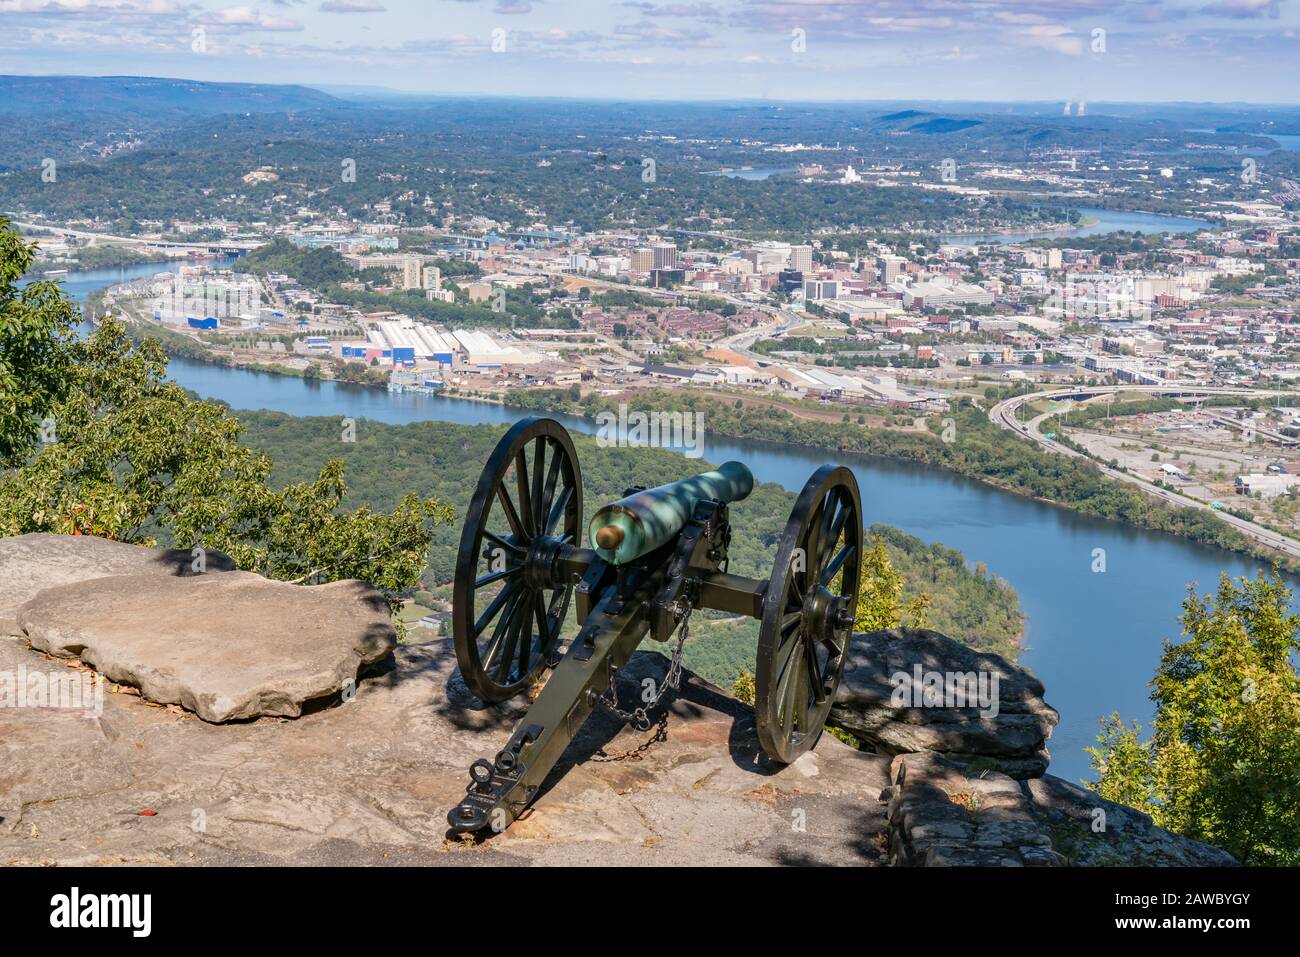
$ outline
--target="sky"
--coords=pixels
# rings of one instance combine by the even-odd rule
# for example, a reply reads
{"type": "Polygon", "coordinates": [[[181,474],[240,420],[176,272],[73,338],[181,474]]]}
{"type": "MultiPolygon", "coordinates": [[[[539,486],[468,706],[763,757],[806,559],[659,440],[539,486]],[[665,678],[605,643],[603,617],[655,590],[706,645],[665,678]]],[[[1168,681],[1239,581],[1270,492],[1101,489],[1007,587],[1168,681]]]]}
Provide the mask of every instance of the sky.
{"type": "Polygon", "coordinates": [[[421,0],[269,0],[255,5],[178,0],[0,0],[0,74],[149,75],[207,80],[382,87],[411,92],[677,100],[747,99],[812,100],[1186,101],[1300,103],[1300,0],[683,0],[421,0]]]}

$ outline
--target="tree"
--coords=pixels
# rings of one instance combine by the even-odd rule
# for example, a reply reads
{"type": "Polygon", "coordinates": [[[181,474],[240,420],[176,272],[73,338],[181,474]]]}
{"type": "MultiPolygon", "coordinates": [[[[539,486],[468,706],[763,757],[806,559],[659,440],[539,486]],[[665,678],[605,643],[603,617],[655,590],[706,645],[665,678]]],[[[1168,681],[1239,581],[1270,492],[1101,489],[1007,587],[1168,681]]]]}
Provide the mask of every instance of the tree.
{"type": "Polygon", "coordinates": [[[1293,866],[1300,862],[1300,679],[1294,663],[1300,648],[1300,616],[1292,611],[1292,594],[1275,569],[1271,575],[1237,579],[1222,576],[1216,595],[1200,597],[1190,587],[1181,618],[1185,642],[1166,645],[1152,687],[1156,710],[1151,739],[1139,741],[1140,726],[1126,727],[1117,714],[1104,720],[1097,747],[1089,749],[1099,779],[1089,786],[1102,795],[1145,811],[1163,828],[1222,847],[1245,864],[1293,866]]]}
{"type": "Polygon", "coordinates": [[[54,404],[66,393],[69,382],[69,347],[74,338],[79,317],[75,306],[65,298],[57,284],[38,280],[19,290],[17,283],[34,262],[35,246],[25,243],[0,217],[0,468],[19,460],[32,451],[39,440],[49,440],[57,434],[57,423],[46,421],[54,404]]]}
{"type": "Polygon", "coordinates": [[[736,700],[752,706],[756,700],[755,679],[754,674],[747,670],[743,670],[732,685],[731,694],[736,700]]]}
{"type": "MultiPolygon", "coordinates": [[[[38,397],[55,425],[53,440],[10,457],[0,468],[0,535],[46,532],[95,535],[127,542],[154,545],[160,536],[180,547],[202,547],[227,552],[239,568],[286,580],[319,582],[358,577],[392,594],[417,585],[435,524],[451,524],[451,509],[435,499],[406,495],[390,513],[376,512],[364,505],[347,512],[340,507],[347,493],[342,461],[328,460],[315,479],[279,489],[270,486],[271,460],[239,444],[243,426],[225,407],[195,399],[166,377],[167,358],[156,340],[131,341],[122,323],[107,317],[86,340],[60,335],[62,307],[45,296],[35,309],[14,297],[11,277],[0,288],[0,301],[18,303],[0,335],[0,355],[13,355],[12,342],[34,327],[53,330],[41,362],[67,376],[66,389],[38,397]]],[[[13,258],[14,245],[6,241],[0,276],[12,277],[22,257],[13,258]]]]}
{"type": "Polygon", "coordinates": [[[903,600],[904,584],[902,575],[897,572],[889,556],[883,536],[873,535],[865,555],[860,574],[860,593],[854,624],[855,631],[873,631],[900,627],[905,615],[911,617],[911,627],[926,627],[930,598],[924,592],[905,605],[903,600]]]}

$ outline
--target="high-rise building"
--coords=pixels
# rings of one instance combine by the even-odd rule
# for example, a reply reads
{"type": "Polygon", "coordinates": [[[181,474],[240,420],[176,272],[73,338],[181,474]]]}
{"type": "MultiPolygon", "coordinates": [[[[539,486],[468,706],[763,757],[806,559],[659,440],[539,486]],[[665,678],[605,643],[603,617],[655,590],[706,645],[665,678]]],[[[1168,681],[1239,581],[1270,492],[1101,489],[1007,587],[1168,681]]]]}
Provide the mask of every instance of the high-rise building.
{"type": "Polygon", "coordinates": [[[876,263],[879,274],[880,281],[886,284],[891,283],[901,275],[906,260],[902,257],[894,255],[883,255],[878,257],[876,263]]]}
{"type": "Polygon", "coordinates": [[[439,291],[441,288],[440,283],[441,277],[440,268],[426,265],[423,269],[423,289],[428,290],[439,291]]]}
{"type": "Polygon", "coordinates": [[[825,299],[837,299],[839,292],[839,283],[833,280],[807,280],[804,284],[805,299],[809,301],[825,299]]]}
{"type": "Polygon", "coordinates": [[[803,273],[811,272],[813,266],[812,245],[791,245],[788,265],[789,269],[803,273]]]}
{"type": "Polygon", "coordinates": [[[402,264],[403,276],[402,289],[407,290],[421,288],[422,284],[421,280],[422,260],[417,256],[409,256],[404,259],[402,264]]]}
{"type": "Polygon", "coordinates": [[[656,267],[655,256],[655,250],[649,247],[643,247],[632,250],[630,272],[647,275],[656,267]]]}
{"type": "Polygon", "coordinates": [[[678,251],[675,245],[671,243],[656,243],[651,247],[654,255],[654,268],[672,270],[678,267],[678,251]]]}

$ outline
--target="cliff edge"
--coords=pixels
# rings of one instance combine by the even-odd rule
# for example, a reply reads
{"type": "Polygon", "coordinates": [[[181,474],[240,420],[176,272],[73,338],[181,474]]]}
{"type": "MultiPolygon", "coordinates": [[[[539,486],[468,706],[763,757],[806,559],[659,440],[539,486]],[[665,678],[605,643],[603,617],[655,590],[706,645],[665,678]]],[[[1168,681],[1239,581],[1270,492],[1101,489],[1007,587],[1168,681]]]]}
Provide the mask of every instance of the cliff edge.
{"type": "MultiPolygon", "coordinates": [[[[996,656],[980,656],[939,633],[906,629],[857,636],[833,717],[857,748],[825,733],[815,749],[790,766],[773,765],[758,748],[752,709],[690,672],[656,728],[640,733],[597,713],[587,721],[528,812],[503,834],[479,841],[448,835],[444,815],[464,793],[469,763],[498,749],[528,705],[523,699],[488,707],[475,700],[460,680],[449,640],[397,646],[380,596],[359,581],[297,587],[232,570],[225,557],[144,549],[90,538],[32,535],[0,541],[0,864],[66,864],[768,864],[1056,866],[1074,864],[1226,864],[1229,855],[1158,829],[1146,817],[1044,773],[1054,714],[1034,676],[996,656]],[[974,701],[948,696],[965,688],[974,701]]],[[[623,670],[620,696],[633,696],[643,677],[663,678],[667,660],[643,650],[623,670]]]]}

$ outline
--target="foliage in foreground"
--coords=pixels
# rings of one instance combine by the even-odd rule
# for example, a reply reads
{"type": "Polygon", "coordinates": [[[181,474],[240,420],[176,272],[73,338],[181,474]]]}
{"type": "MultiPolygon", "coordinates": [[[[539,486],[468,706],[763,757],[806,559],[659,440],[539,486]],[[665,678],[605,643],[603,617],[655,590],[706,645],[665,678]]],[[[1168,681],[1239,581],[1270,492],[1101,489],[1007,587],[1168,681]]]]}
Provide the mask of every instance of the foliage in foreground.
{"type": "Polygon", "coordinates": [[[1144,741],[1138,724],[1126,725],[1117,713],[1103,719],[1097,747],[1088,749],[1099,778],[1089,786],[1103,797],[1140,809],[1168,830],[1224,848],[1244,864],[1294,866],[1300,862],[1300,679],[1294,662],[1300,650],[1300,616],[1293,611],[1292,594],[1275,570],[1271,576],[1235,579],[1223,575],[1216,595],[1199,596],[1190,588],[1181,617],[1185,642],[1166,643],[1152,687],[1156,711],[1151,737],[1144,741]]]}
{"type": "Polygon", "coordinates": [[[238,567],[281,579],[321,582],[356,577],[391,592],[414,588],[423,569],[432,527],[451,522],[451,509],[436,499],[407,494],[388,513],[364,507],[340,511],[347,489],[342,461],[327,460],[312,479],[279,488],[270,486],[271,458],[240,444],[242,424],[222,406],[197,400],[166,378],[166,355],[155,341],[130,342],[121,323],[108,319],[86,340],[75,336],[75,309],[55,290],[17,291],[16,281],[30,263],[32,248],[0,229],[0,406],[6,440],[0,451],[0,535],[40,532],[96,535],[125,542],[155,544],[161,536],[173,544],[228,552],[238,567]]]}
{"type": "Polygon", "coordinates": [[[872,536],[862,564],[859,599],[854,622],[855,630],[864,632],[896,628],[905,623],[911,627],[926,628],[931,597],[922,591],[905,604],[904,597],[904,578],[895,568],[888,553],[883,535],[876,531],[872,536]]]}

